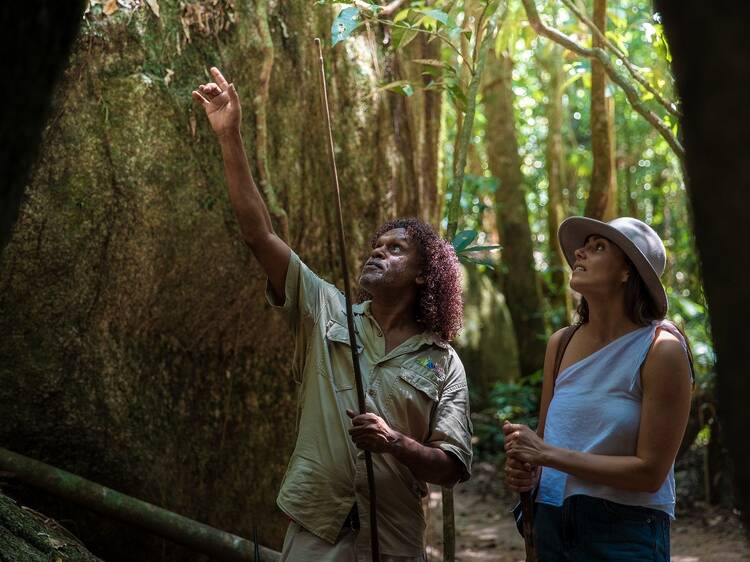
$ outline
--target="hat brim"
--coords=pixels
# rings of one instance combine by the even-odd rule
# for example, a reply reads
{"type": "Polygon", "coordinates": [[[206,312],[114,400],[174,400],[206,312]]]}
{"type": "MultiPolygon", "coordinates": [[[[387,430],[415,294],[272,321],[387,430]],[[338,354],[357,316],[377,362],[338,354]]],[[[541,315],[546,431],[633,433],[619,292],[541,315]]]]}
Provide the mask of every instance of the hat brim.
{"type": "Polygon", "coordinates": [[[668,307],[667,295],[658,275],[640,249],[628,238],[618,230],[604,222],[586,217],[569,217],[560,224],[558,232],[558,239],[568,265],[572,268],[576,260],[574,251],[584,246],[585,240],[592,235],[597,235],[608,239],[620,248],[633,263],[659,308],[658,312],[662,316],[666,315],[668,307]]]}

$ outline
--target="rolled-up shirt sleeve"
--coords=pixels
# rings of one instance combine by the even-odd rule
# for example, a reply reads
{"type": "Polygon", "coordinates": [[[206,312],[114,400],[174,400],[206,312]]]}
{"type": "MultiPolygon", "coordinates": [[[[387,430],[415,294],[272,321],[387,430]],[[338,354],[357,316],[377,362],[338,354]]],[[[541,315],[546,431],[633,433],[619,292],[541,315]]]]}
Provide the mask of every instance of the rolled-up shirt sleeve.
{"type": "Polygon", "coordinates": [[[455,456],[463,466],[463,472],[460,482],[468,480],[471,474],[472,454],[472,447],[471,442],[473,430],[470,415],[469,395],[465,372],[463,366],[457,356],[453,355],[442,392],[433,417],[428,443],[434,445],[455,456]]]}
{"type": "Polygon", "coordinates": [[[281,312],[295,331],[306,321],[315,322],[320,312],[321,300],[325,292],[330,290],[331,285],[320,278],[301,261],[297,254],[291,251],[285,282],[285,293],[283,301],[276,295],[268,280],[266,284],[266,299],[271,306],[281,312]]]}

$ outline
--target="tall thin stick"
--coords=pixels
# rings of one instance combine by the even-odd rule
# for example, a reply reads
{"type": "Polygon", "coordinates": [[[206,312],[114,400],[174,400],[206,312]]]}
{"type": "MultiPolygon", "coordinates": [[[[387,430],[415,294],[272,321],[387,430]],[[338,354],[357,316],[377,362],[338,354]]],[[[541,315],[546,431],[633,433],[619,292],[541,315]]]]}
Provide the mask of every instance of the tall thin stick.
{"type": "Polygon", "coordinates": [[[520,496],[523,518],[523,529],[526,558],[526,562],[537,562],[538,558],[536,552],[533,534],[534,500],[531,492],[521,492],[520,496]]]}
{"type": "MultiPolygon", "coordinates": [[[[319,38],[315,38],[319,54],[322,99],[328,128],[329,144],[334,184],[335,199],[338,221],[338,232],[339,250],[344,280],[344,290],[349,338],[356,385],[359,413],[362,414],[366,413],[365,397],[357,348],[356,337],[352,310],[351,291],[341,206],[340,190],[335,156],[330,113],[327,92],[326,80],[321,42],[319,38]]],[[[380,562],[377,523],[376,495],[371,451],[365,450],[365,461],[369,494],[371,547],[373,562],[380,562]]]]}

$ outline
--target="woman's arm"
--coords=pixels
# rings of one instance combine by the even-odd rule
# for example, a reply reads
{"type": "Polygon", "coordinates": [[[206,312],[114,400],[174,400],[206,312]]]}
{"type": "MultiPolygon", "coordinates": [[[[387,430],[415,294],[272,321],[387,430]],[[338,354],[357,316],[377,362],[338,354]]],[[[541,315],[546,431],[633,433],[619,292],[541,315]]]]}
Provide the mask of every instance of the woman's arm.
{"type": "Polygon", "coordinates": [[[636,452],[635,456],[612,456],[578,452],[548,445],[526,426],[506,423],[504,429],[506,436],[506,451],[510,457],[521,461],[550,467],[592,482],[628,490],[654,492],[662,485],[673,463],[687,424],[690,405],[691,383],[688,361],[680,342],[671,334],[662,330],[658,335],[641,371],[643,398],[636,452]]]}
{"type": "MultiPolygon", "coordinates": [[[[554,382],[554,365],[564,328],[554,333],[548,341],[544,360],[542,392],[540,402],[539,420],[536,431],[540,438],[544,437],[544,428],[547,412],[552,398],[554,382]]],[[[517,492],[523,492],[531,490],[536,486],[540,473],[539,469],[531,464],[519,461],[510,457],[506,457],[505,470],[505,482],[509,488],[517,492]]]]}

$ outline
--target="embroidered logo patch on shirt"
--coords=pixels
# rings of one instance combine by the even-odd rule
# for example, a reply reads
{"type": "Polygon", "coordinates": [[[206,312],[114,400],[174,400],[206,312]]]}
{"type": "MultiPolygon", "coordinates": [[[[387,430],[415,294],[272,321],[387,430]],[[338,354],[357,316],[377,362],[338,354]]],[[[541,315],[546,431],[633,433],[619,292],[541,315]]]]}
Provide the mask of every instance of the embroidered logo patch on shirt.
{"type": "Polygon", "coordinates": [[[443,375],[444,371],[440,366],[436,364],[429,358],[421,358],[416,360],[418,364],[434,372],[439,375],[443,375]]]}

